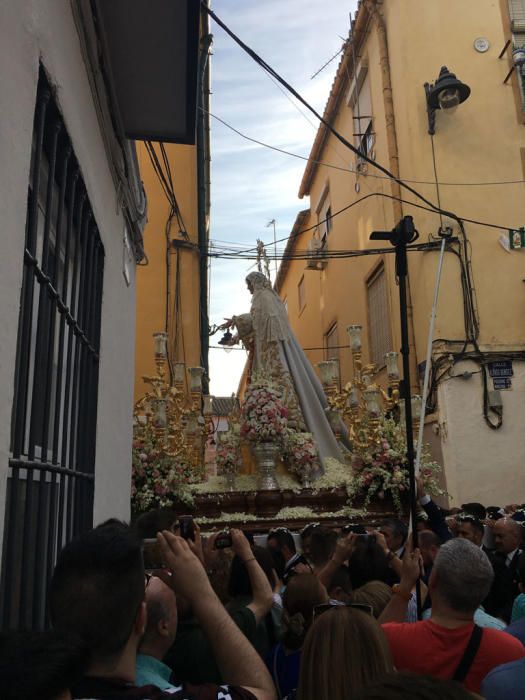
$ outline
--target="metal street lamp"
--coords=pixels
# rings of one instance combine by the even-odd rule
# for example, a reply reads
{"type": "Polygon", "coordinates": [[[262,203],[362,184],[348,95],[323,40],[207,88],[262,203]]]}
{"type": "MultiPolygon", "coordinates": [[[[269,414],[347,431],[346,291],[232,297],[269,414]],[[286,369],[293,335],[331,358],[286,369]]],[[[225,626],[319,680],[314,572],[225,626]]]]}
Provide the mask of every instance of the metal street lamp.
{"type": "Polygon", "coordinates": [[[431,135],[435,134],[435,114],[438,109],[449,111],[453,110],[468,98],[471,92],[470,87],[458,79],[455,74],[450,72],[446,66],[443,66],[440,71],[439,77],[433,84],[425,83],[424,87],[426,96],[428,120],[428,133],[431,135]]]}

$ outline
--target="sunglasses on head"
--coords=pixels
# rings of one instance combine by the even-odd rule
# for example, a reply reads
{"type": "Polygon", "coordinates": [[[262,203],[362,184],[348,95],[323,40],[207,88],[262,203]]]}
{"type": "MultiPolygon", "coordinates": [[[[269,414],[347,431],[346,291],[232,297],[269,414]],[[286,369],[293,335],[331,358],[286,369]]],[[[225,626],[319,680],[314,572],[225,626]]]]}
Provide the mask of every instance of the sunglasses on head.
{"type": "Polygon", "coordinates": [[[284,527],[276,527],[278,528],[273,528],[269,530],[269,535],[283,533],[287,533],[292,534],[290,530],[288,528],[284,527]]]}
{"type": "Polygon", "coordinates": [[[367,604],[363,603],[343,603],[339,604],[335,603],[326,603],[315,606],[313,610],[313,619],[330,610],[335,609],[354,608],[352,609],[360,610],[365,613],[373,616],[373,609],[372,605],[367,604]]]}
{"type": "Polygon", "coordinates": [[[471,514],[467,513],[461,513],[456,516],[456,517],[458,521],[464,522],[468,522],[477,523],[481,522],[477,517],[471,514]]]}

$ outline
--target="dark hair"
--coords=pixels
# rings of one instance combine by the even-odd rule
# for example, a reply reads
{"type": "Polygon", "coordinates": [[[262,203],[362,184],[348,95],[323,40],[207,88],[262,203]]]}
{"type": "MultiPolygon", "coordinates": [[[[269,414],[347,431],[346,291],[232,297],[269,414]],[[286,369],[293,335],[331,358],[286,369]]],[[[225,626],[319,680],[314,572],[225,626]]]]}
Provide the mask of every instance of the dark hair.
{"type": "Polygon", "coordinates": [[[308,524],[300,531],[301,539],[303,540],[306,538],[310,537],[315,529],[321,527],[320,523],[316,522],[313,522],[308,524]]]}
{"type": "Polygon", "coordinates": [[[132,527],[138,538],[143,539],[150,539],[156,537],[157,532],[165,530],[170,530],[177,519],[177,515],[175,511],[170,509],[160,508],[145,512],[138,517],[134,522],[132,527]]]}
{"type": "Polygon", "coordinates": [[[481,503],[473,502],[469,503],[462,504],[461,508],[464,512],[475,516],[479,520],[484,520],[487,516],[487,512],[485,507],[481,503]]]}
{"type": "Polygon", "coordinates": [[[327,563],[331,557],[335,549],[338,536],[336,532],[323,527],[319,527],[312,530],[310,541],[310,560],[315,567],[321,567],[327,563]]]}
{"type": "Polygon", "coordinates": [[[67,638],[54,631],[45,632],[11,632],[0,634],[0,685],[3,700],[22,700],[33,698],[40,700],[52,700],[78,682],[86,670],[88,659],[87,649],[76,639],[67,638]]]}
{"type": "Polygon", "coordinates": [[[393,534],[397,537],[401,537],[402,541],[402,545],[404,545],[408,536],[408,528],[406,524],[401,520],[392,518],[386,520],[382,523],[382,527],[388,527],[392,529],[393,534]]]}
{"type": "Polygon", "coordinates": [[[459,523],[463,522],[464,523],[466,522],[471,524],[474,530],[478,531],[479,534],[484,535],[484,526],[476,516],[470,513],[466,512],[458,515],[457,519],[459,523]]]}
{"type": "Polygon", "coordinates": [[[380,680],[369,684],[357,694],[352,696],[353,700],[472,700],[472,695],[460,684],[451,680],[443,680],[429,676],[414,675],[406,673],[392,673],[380,680]]]}
{"type": "Polygon", "coordinates": [[[418,537],[418,541],[420,548],[425,548],[433,546],[440,547],[442,542],[438,535],[432,530],[425,529],[419,532],[418,537]]]}
{"type": "MultiPolygon", "coordinates": [[[[235,554],[231,564],[228,588],[228,595],[232,598],[239,596],[252,596],[252,588],[247,568],[245,564],[239,556],[235,554]]],[[[252,549],[254,556],[266,575],[272,589],[275,584],[273,576],[273,560],[271,554],[265,548],[255,545],[252,549]]]]}
{"type": "Polygon", "coordinates": [[[335,572],[331,580],[329,591],[333,591],[337,588],[341,588],[345,593],[351,593],[352,588],[351,581],[350,571],[348,567],[342,564],[335,572]]]}
{"type": "Polygon", "coordinates": [[[280,550],[284,546],[288,547],[292,553],[296,554],[296,547],[294,539],[291,531],[283,527],[281,527],[274,530],[270,530],[267,538],[268,541],[273,539],[277,542],[280,550]]]}
{"type": "Polygon", "coordinates": [[[377,580],[384,581],[389,581],[390,575],[389,564],[385,553],[375,540],[370,538],[358,538],[357,544],[351,559],[350,574],[352,586],[354,590],[365,584],[369,581],[377,580]]]}
{"type": "Polygon", "coordinates": [[[284,631],[282,641],[286,649],[294,651],[301,647],[307,632],[312,623],[314,607],[327,602],[327,593],[315,574],[301,574],[291,578],[283,594],[283,627],[284,631]]]}
{"type": "Polygon", "coordinates": [[[49,604],[52,624],[59,632],[78,635],[87,646],[95,659],[104,659],[118,654],[126,644],[131,634],[137,613],[145,594],[144,570],[140,540],[133,535],[130,529],[120,525],[110,524],[84,533],[64,547],[59,556],[50,585],[49,604]]]}

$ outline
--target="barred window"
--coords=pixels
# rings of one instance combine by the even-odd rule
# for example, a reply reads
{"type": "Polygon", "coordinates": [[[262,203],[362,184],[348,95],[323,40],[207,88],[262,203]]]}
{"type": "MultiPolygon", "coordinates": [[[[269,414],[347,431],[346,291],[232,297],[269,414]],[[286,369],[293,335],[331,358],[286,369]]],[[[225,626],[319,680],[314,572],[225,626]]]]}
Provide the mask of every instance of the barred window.
{"type": "Polygon", "coordinates": [[[385,269],[382,264],[367,281],[367,292],[369,327],[370,355],[371,362],[375,363],[379,368],[385,365],[384,355],[392,349],[392,342],[385,269]]]}
{"type": "Polygon", "coordinates": [[[100,330],[104,251],[85,185],[64,123],[44,72],[41,67],[37,93],[29,183],[22,284],[11,430],[11,456],[9,463],[0,601],[0,621],[4,628],[24,627],[41,628],[46,625],[46,590],[58,552],[68,540],[92,525],[100,330]]]}
{"type": "MultiPolygon", "coordinates": [[[[520,48],[525,47],[525,0],[508,0],[509,12],[511,22],[512,40],[513,48],[520,48]]],[[[517,66],[516,71],[518,75],[518,80],[520,88],[523,109],[525,109],[525,66],[517,66]]]]}
{"type": "Polygon", "coordinates": [[[329,329],[325,335],[325,360],[339,360],[339,353],[338,330],[338,324],[334,323],[329,329]]]}

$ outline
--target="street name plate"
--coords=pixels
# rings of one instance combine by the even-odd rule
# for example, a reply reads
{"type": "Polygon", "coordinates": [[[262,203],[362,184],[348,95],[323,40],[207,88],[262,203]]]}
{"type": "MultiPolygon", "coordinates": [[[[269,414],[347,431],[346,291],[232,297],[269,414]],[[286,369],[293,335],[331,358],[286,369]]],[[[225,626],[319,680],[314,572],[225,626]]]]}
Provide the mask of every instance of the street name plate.
{"type": "Polygon", "coordinates": [[[512,388],[512,380],[507,377],[493,377],[494,390],[506,390],[512,388]]]}
{"type": "Polygon", "coordinates": [[[512,360],[502,360],[488,363],[489,372],[490,376],[494,378],[501,377],[513,377],[513,367],[512,360]]]}

